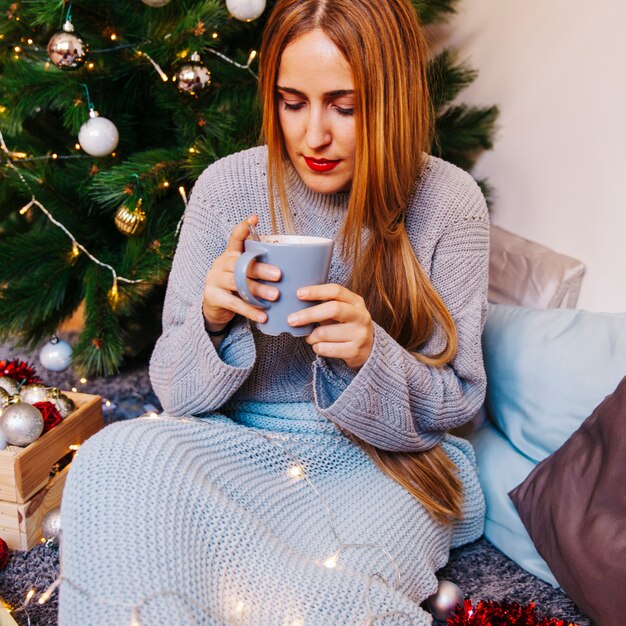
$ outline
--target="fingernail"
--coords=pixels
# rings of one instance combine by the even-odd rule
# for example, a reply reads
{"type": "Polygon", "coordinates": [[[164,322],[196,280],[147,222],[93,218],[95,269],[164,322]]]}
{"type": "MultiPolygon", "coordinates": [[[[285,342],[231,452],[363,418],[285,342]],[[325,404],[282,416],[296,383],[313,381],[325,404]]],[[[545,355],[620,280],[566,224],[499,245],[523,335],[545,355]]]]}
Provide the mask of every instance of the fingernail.
{"type": "Polygon", "coordinates": [[[301,316],[297,314],[293,314],[288,317],[288,322],[290,325],[294,325],[298,323],[301,319],[301,316]]]}
{"type": "Polygon", "coordinates": [[[276,279],[280,278],[280,271],[278,270],[271,270],[270,273],[270,277],[276,279]]]}
{"type": "Polygon", "coordinates": [[[266,314],[262,313],[257,315],[257,321],[260,323],[264,323],[266,320],[266,314]]]}
{"type": "Polygon", "coordinates": [[[301,288],[297,290],[297,296],[300,297],[306,297],[308,293],[306,289],[302,288],[301,288]]]}

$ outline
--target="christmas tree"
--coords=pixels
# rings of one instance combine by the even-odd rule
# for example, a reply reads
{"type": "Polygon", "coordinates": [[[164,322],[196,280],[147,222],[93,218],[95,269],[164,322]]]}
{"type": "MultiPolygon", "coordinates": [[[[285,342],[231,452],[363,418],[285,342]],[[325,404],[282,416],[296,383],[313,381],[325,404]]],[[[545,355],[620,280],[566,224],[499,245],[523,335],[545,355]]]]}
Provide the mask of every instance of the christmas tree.
{"type": "MultiPolygon", "coordinates": [[[[85,0],[69,3],[56,0],[0,1],[0,161],[0,338],[30,349],[48,337],[84,302],[84,325],[73,351],[74,366],[86,374],[113,374],[133,347],[152,342],[159,332],[159,310],[189,189],[202,170],[214,160],[259,143],[260,112],[257,100],[256,52],[272,1],[253,0],[85,0]]],[[[481,150],[491,148],[497,107],[480,108],[451,104],[476,75],[470,67],[458,63],[448,49],[431,60],[429,69],[437,127],[432,152],[468,170],[481,150]]],[[[451,16],[456,0],[413,0],[414,7],[426,25],[451,16]]]]}

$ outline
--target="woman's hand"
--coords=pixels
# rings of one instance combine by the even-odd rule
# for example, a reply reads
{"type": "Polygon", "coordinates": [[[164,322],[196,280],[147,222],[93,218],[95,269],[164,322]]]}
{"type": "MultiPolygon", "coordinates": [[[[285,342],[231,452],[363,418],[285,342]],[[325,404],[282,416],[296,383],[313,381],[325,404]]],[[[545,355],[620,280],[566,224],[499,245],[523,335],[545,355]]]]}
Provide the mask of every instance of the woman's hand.
{"type": "Polygon", "coordinates": [[[362,297],[337,284],[325,284],[298,289],[298,297],[304,301],[317,300],[323,302],[291,315],[288,320],[290,326],[299,326],[315,323],[321,324],[305,339],[317,354],[324,357],[343,359],[349,367],[360,368],[368,358],[372,350],[374,335],[373,321],[362,297]]]}
{"type": "MultiPolygon", "coordinates": [[[[218,257],[214,261],[206,276],[203,300],[203,312],[207,329],[211,331],[218,331],[223,329],[235,315],[239,314],[254,321],[265,322],[267,317],[265,312],[243,301],[237,293],[234,280],[234,270],[237,260],[244,250],[244,242],[249,234],[249,224],[257,225],[259,216],[253,215],[241,222],[233,229],[225,251],[218,257]]],[[[280,271],[277,267],[262,263],[251,263],[248,279],[260,279],[270,281],[280,280],[280,271]]],[[[259,283],[254,280],[248,280],[248,286],[253,295],[259,298],[272,301],[278,298],[279,292],[276,287],[259,283]]]]}

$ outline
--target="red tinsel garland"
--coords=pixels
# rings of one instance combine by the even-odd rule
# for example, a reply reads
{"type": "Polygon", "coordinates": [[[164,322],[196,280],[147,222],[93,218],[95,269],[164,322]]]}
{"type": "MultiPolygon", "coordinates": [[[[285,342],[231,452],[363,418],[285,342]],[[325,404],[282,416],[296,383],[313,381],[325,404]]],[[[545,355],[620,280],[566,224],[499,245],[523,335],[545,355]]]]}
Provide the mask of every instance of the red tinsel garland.
{"type": "Polygon", "coordinates": [[[6,565],[8,561],[9,557],[9,550],[7,545],[5,541],[0,538],[0,570],[2,570],[6,565]]]}
{"type": "Polygon", "coordinates": [[[54,404],[46,401],[44,402],[37,402],[32,405],[40,411],[42,415],[44,423],[44,427],[42,434],[47,432],[57,425],[62,422],[62,416],[54,404]]]}
{"type": "Polygon", "coordinates": [[[535,611],[535,603],[523,606],[515,602],[503,601],[499,602],[487,600],[482,600],[474,607],[471,600],[466,599],[463,606],[457,606],[454,614],[446,622],[446,626],[577,626],[575,624],[554,618],[539,618],[535,611]]]}
{"type": "Polygon", "coordinates": [[[38,383],[42,383],[42,379],[37,374],[33,366],[32,366],[27,362],[21,361],[18,359],[14,359],[10,361],[0,360],[0,376],[10,377],[18,383],[22,383],[26,385],[38,383]]]}

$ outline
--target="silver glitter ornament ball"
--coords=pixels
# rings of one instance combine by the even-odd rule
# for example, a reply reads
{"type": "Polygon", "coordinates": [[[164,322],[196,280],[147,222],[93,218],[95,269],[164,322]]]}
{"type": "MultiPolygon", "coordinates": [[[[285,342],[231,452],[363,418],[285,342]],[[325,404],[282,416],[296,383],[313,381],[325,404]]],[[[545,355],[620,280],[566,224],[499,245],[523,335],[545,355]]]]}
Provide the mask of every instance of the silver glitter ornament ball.
{"type": "Polygon", "coordinates": [[[57,68],[65,71],[69,71],[79,69],[84,63],[87,57],[89,51],[89,47],[80,36],[74,32],[74,28],[71,22],[67,21],[63,27],[63,30],[56,32],[50,39],[47,47],[47,51],[51,61],[57,68]]]}
{"type": "Polygon", "coordinates": [[[443,621],[451,617],[457,605],[463,605],[464,596],[461,590],[457,585],[450,581],[446,580],[440,580],[437,592],[431,596],[426,601],[426,605],[431,614],[437,619],[443,621]]]}
{"type": "Polygon", "coordinates": [[[11,378],[3,375],[0,379],[0,388],[4,389],[10,396],[12,396],[18,393],[18,384],[11,378]]]}
{"type": "Polygon", "coordinates": [[[257,18],[262,14],[266,7],[266,0],[226,0],[226,5],[230,14],[237,19],[242,21],[249,22],[257,18]]]}
{"type": "Polygon", "coordinates": [[[34,384],[25,385],[21,388],[19,394],[21,401],[29,404],[33,404],[40,402],[48,401],[48,399],[50,388],[45,385],[38,383],[32,383],[34,384]]]}
{"type": "Polygon", "coordinates": [[[46,513],[43,518],[41,524],[41,533],[43,538],[47,541],[58,545],[60,538],[62,529],[61,528],[61,510],[59,505],[46,513]]]}
{"type": "Polygon", "coordinates": [[[142,0],[143,3],[151,7],[157,8],[162,7],[170,3],[171,0],[142,0]]]}
{"type": "Polygon", "coordinates": [[[12,445],[25,446],[39,438],[43,431],[44,427],[43,417],[37,408],[25,402],[19,402],[10,405],[4,409],[0,418],[0,428],[7,442],[12,445]]]}
{"type": "Polygon", "coordinates": [[[202,63],[198,53],[194,52],[190,58],[190,62],[180,68],[175,77],[179,91],[196,96],[211,84],[211,72],[202,63]]]}

